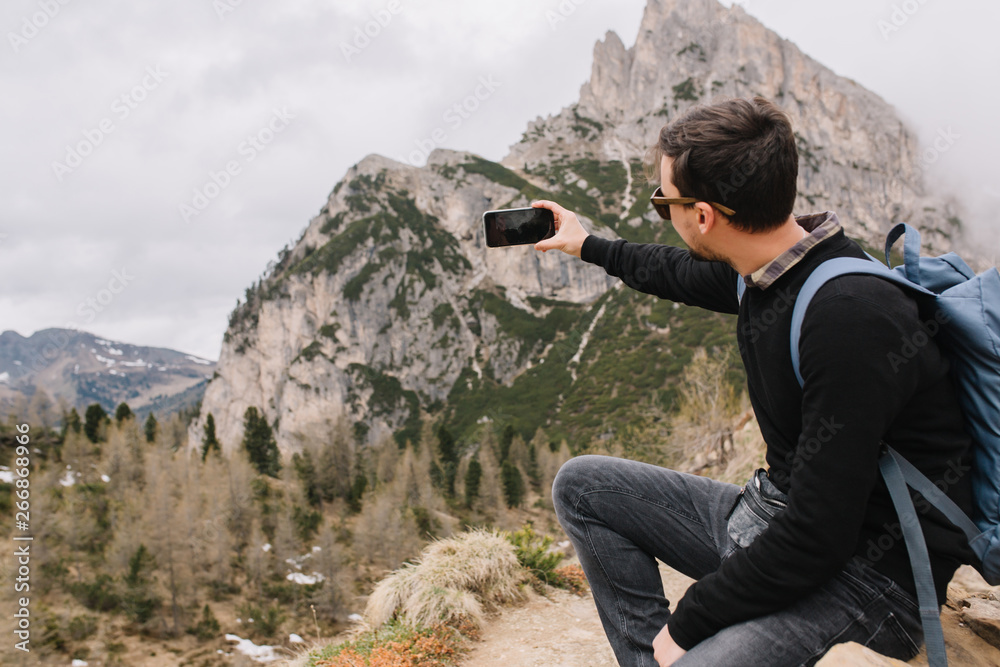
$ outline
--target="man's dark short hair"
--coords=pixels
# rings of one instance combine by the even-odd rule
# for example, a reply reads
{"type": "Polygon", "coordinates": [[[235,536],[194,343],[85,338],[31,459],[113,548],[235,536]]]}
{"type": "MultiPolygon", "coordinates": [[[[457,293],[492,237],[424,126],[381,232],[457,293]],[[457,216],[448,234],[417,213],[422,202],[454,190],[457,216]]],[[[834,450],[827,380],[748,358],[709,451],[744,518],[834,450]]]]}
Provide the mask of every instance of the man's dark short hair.
{"type": "Polygon", "coordinates": [[[660,160],[665,155],[673,159],[671,180],[682,196],[723,204],[736,212],[730,223],[740,231],[762,232],[777,228],[791,216],[796,197],[798,166],[798,156],[795,138],[789,118],[781,109],[765,98],[756,97],[752,100],[731,99],[713,104],[693,107],[679,118],[661,129],[657,146],[651,150],[653,174],[661,183],[660,160]]]}

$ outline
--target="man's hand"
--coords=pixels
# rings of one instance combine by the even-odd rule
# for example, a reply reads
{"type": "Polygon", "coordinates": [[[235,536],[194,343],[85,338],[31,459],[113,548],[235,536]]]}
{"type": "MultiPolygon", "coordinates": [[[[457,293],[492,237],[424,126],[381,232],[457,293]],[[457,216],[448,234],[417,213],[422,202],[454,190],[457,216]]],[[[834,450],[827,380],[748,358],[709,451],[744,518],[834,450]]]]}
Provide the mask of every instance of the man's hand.
{"type": "Polygon", "coordinates": [[[543,200],[532,203],[533,207],[549,209],[554,213],[556,234],[551,238],[540,241],[534,245],[535,249],[543,252],[553,249],[559,250],[576,257],[580,257],[583,243],[589,234],[584,230],[575,213],[571,212],[552,201],[543,200]]]}
{"type": "Polygon", "coordinates": [[[671,637],[666,624],[653,640],[654,656],[660,667],[668,667],[685,654],[686,652],[677,645],[671,637]]]}

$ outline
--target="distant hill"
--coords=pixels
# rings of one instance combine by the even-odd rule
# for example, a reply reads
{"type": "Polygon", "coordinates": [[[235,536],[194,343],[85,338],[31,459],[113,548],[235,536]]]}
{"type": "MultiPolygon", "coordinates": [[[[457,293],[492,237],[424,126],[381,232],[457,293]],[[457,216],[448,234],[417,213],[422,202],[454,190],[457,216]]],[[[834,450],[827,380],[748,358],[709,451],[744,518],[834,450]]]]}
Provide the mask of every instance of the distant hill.
{"type": "Polygon", "coordinates": [[[197,404],[214,372],[217,363],[170,349],[141,346],[103,339],[89,333],[70,329],[51,328],[39,331],[26,338],[14,331],[0,333],[0,414],[6,414],[32,397],[38,388],[44,390],[57,406],[63,402],[67,408],[75,406],[78,410],[96,402],[110,412],[124,400],[137,414],[173,412],[197,404]]]}

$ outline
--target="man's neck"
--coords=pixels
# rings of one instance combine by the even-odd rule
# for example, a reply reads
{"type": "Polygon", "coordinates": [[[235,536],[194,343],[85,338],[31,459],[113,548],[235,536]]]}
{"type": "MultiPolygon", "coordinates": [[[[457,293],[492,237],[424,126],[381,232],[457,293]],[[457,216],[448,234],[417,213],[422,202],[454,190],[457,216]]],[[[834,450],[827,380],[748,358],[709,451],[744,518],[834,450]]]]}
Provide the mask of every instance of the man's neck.
{"type": "Polygon", "coordinates": [[[729,253],[730,265],[743,276],[750,275],[779,256],[799,242],[808,235],[807,231],[796,223],[794,216],[790,216],[780,228],[761,234],[750,234],[742,233],[740,238],[735,244],[735,250],[729,253]]]}

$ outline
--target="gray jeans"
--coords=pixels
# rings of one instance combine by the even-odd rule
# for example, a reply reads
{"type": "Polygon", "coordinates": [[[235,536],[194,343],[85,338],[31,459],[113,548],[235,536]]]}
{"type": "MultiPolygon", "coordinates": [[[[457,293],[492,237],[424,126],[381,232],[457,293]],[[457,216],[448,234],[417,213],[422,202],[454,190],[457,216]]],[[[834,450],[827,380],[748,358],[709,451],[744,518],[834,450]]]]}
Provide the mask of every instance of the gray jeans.
{"type": "MultiPolygon", "coordinates": [[[[591,587],[601,621],[620,666],[656,667],[651,643],[670,617],[669,603],[664,596],[656,559],[696,580],[716,569],[743,542],[749,526],[745,514],[734,532],[728,519],[740,495],[741,487],[634,461],[591,455],[571,459],[559,471],[553,485],[553,499],[558,519],[575,547],[591,587]]],[[[678,667],[708,666],[772,667],[813,665],[836,643],[854,641],[894,658],[907,660],[916,655],[923,636],[916,600],[893,581],[854,558],[843,571],[816,592],[778,612],[731,626],[698,644],[674,664],[678,667]]]]}

